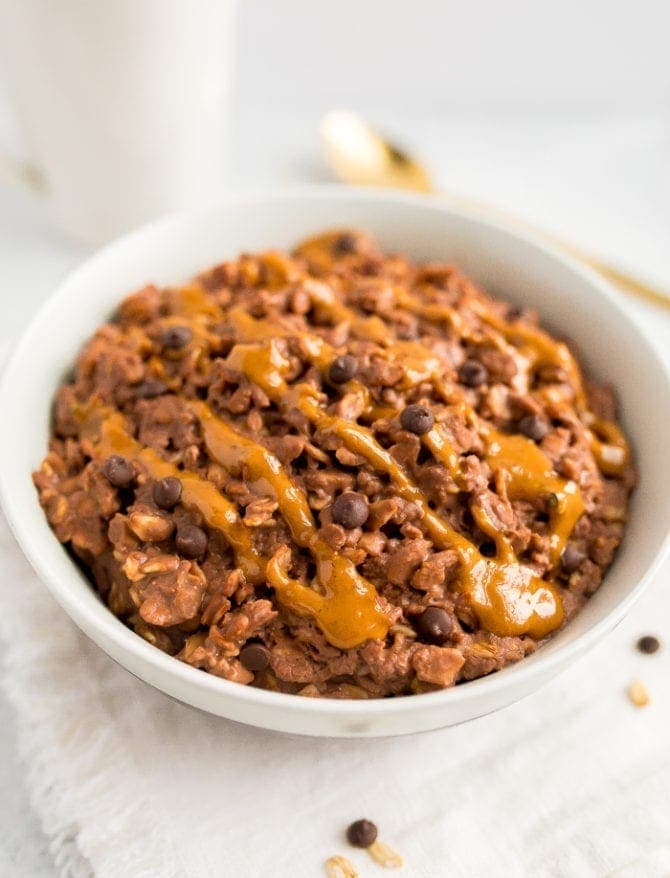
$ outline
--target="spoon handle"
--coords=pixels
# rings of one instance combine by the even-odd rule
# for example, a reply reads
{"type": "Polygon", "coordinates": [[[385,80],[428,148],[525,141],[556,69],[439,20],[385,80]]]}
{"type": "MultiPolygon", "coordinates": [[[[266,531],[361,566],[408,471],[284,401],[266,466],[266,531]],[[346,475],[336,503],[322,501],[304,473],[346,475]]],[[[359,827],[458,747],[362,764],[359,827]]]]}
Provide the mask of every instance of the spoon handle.
{"type": "Polygon", "coordinates": [[[447,196],[450,203],[495,217],[524,229],[571,256],[594,270],[624,292],[646,299],[670,310],[670,293],[646,283],[637,277],[621,269],[598,258],[576,246],[535,225],[495,206],[469,198],[447,196]]]}
{"type": "Polygon", "coordinates": [[[556,241],[557,245],[580,261],[587,265],[626,293],[647,299],[657,305],[670,309],[670,299],[669,295],[620,269],[604,262],[562,241],[556,241]]]}

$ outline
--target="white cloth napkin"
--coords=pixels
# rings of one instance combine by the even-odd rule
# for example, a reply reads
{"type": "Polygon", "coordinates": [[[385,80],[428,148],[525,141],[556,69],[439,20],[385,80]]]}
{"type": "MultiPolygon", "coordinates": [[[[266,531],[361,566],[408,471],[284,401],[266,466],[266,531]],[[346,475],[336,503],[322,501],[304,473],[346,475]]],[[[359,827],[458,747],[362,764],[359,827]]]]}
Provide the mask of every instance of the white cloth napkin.
{"type": "Polygon", "coordinates": [[[319,740],[273,734],[218,719],[176,703],[132,677],[81,635],[36,579],[1,520],[0,547],[4,563],[4,585],[0,592],[0,636],[4,639],[2,683],[18,711],[20,740],[32,799],[49,836],[60,875],[106,878],[256,878],[319,878],[326,858],[337,853],[347,856],[364,876],[527,876],[647,878],[670,875],[670,596],[668,564],[635,611],[606,641],[540,692],[505,710],[459,727],[412,737],[369,741],[319,740]],[[399,873],[386,872],[364,852],[348,848],[342,834],[349,822],[364,815],[378,823],[381,838],[401,853],[406,864],[399,873]],[[666,638],[664,649],[652,657],[634,650],[636,636],[650,632],[666,638]],[[644,681],[652,697],[649,707],[635,708],[624,691],[634,677],[644,681]]]}

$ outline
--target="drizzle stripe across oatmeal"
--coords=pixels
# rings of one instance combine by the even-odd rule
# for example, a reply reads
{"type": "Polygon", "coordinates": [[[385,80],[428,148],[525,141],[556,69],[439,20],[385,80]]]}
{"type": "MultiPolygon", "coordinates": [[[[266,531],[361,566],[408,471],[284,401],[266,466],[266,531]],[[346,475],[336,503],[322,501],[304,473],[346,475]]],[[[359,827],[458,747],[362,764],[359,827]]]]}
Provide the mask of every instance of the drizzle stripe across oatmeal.
{"type": "Polygon", "coordinates": [[[535,443],[521,435],[506,435],[490,427],[484,434],[486,446],[486,458],[493,470],[497,469],[505,473],[507,492],[510,499],[534,499],[544,495],[553,499],[550,508],[551,548],[552,562],[556,564],[575,525],[584,510],[584,506],[578,486],[572,481],[567,481],[556,476],[548,459],[535,443]]]}
{"type": "MultiPolygon", "coordinates": [[[[238,309],[232,309],[228,317],[241,342],[232,349],[227,362],[264,390],[272,400],[284,407],[294,405],[321,430],[335,433],[350,451],[360,454],[376,469],[390,476],[401,497],[422,507],[424,527],[439,546],[457,550],[461,563],[461,583],[483,625],[498,635],[529,633],[539,638],[554,630],[562,620],[561,600],[555,588],[518,563],[509,543],[480,510],[477,515],[479,526],[496,541],[497,557],[493,560],[483,557],[474,544],[461,535],[430,509],[426,499],[391,456],[380,446],[367,428],[327,414],[313,397],[313,390],[307,383],[289,387],[284,379],[287,364],[270,341],[278,337],[299,337],[314,364],[323,368],[334,358],[334,350],[317,335],[275,326],[271,321],[254,318],[238,309]]],[[[529,499],[552,494],[551,521],[551,556],[556,564],[570,534],[584,507],[577,484],[556,477],[549,460],[533,442],[520,435],[508,436],[490,428],[483,431],[489,465],[506,473],[510,499],[529,499]]],[[[315,282],[310,288],[315,305],[334,322],[346,322],[357,337],[372,339],[386,348],[398,345],[379,318],[361,318],[334,297],[330,291],[315,282]]],[[[525,344],[534,346],[535,360],[565,367],[580,402],[584,399],[581,378],[575,362],[564,345],[556,343],[539,330],[528,329],[520,334],[525,344]]],[[[459,316],[450,308],[425,304],[408,294],[397,296],[398,304],[431,319],[443,320],[460,330],[459,316]]],[[[423,440],[435,455],[458,479],[460,470],[457,457],[438,425],[423,440]]],[[[305,602],[305,587],[293,582],[293,591],[277,590],[280,600],[298,610],[310,610],[325,632],[320,613],[329,602],[328,596],[316,608],[312,598],[305,602]],[[304,600],[295,600],[300,592],[304,600]]],[[[410,353],[418,381],[432,374],[438,366],[432,353],[417,342],[402,343],[402,353],[410,353]]],[[[509,332],[514,340],[520,333],[509,332]]]]}
{"type": "MultiPolygon", "coordinates": [[[[513,499],[534,499],[538,497],[552,495],[551,520],[551,547],[553,563],[557,562],[569,536],[584,507],[577,484],[555,476],[550,461],[534,442],[521,435],[506,435],[492,428],[479,425],[486,447],[486,457],[493,471],[500,469],[506,473],[508,495],[513,499]]],[[[245,341],[254,341],[256,345],[236,345],[229,357],[229,362],[266,391],[270,397],[280,402],[294,397],[298,386],[291,397],[283,380],[281,359],[268,343],[278,333],[272,322],[243,315],[234,321],[238,336],[245,341]]],[[[459,483],[461,477],[459,457],[452,448],[442,428],[438,425],[422,437],[423,442],[459,483]]],[[[417,381],[432,378],[439,380],[436,371],[439,365],[430,351],[418,343],[412,341],[411,369],[420,375],[417,381]]],[[[293,333],[308,341],[308,347],[317,352],[312,358],[313,363],[322,366],[335,356],[333,350],[317,336],[293,333]]],[[[461,399],[460,405],[465,415],[475,421],[479,420],[473,409],[461,399]]],[[[320,408],[315,405],[309,415],[299,403],[299,408],[319,426],[320,408]]],[[[350,387],[365,396],[365,389],[356,382],[350,382],[350,387]]],[[[347,309],[342,305],[337,311],[341,319],[347,309]]],[[[501,536],[495,533],[496,544],[501,546],[501,536]]],[[[309,393],[309,385],[302,385],[303,392],[309,393]]]]}
{"type": "Polygon", "coordinates": [[[81,435],[89,440],[95,457],[100,460],[118,454],[143,466],[155,480],[173,477],[180,479],[182,486],[181,502],[188,508],[194,508],[210,527],[222,533],[232,548],[240,568],[251,581],[258,582],[263,580],[264,563],[253,547],[249,530],[240,519],[235,505],[222,495],[215,485],[195,473],[181,470],[163,459],[153,450],[144,446],[131,436],[127,430],[122,413],[94,403],[75,413],[81,424],[81,435]]]}
{"type": "MultiPolygon", "coordinates": [[[[604,474],[611,476],[621,476],[630,462],[630,453],[627,442],[618,426],[612,422],[595,418],[588,410],[581,372],[577,363],[565,344],[554,340],[540,328],[504,320],[480,303],[472,302],[473,309],[480,318],[510,342],[522,345],[522,349],[530,354],[533,366],[552,365],[564,370],[573,389],[575,404],[585,424],[590,427],[591,447],[599,467],[604,474]]],[[[448,306],[426,303],[404,290],[396,292],[396,303],[413,313],[431,320],[444,322],[465,337],[472,337],[464,328],[459,314],[448,306]]]]}
{"type": "Polygon", "coordinates": [[[121,412],[94,405],[79,414],[83,434],[91,442],[95,458],[102,460],[116,453],[143,466],[153,478],[177,477],[182,483],[181,502],[199,512],[210,527],[222,533],[233,549],[240,567],[252,582],[259,582],[266,578],[275,588],[279,599],[296,610],[313,614],[330,642],[341,648],[351,648],[371,638],[384,638],[390,624],[380,607],[376,589],[358,574],[352,562],[337,554],[321,540],[305,495],[286,475],[278,459],[265,448],[242,434],[225,421],[214,416],[209,407],[200,401],[190,401],[190,406],[201,422],[205,443],[212,458],[227,470],[237,472],[244,466],[252,480],[272,492],[297,544],[311,552],[317,564],[317,579],[325,594],[321,594],[289,578],[285,569],[291,558],[283,553],[276,559],[262,559],[253,549],[249,530],[240,519],[236,509],[214,485],[192,472],[181,470],[164,460],[153,450],[143,446],[128,433],[121,412]]]}
{"type": "MultiPolygon", "coordinates": [[[[523,351],[530,352],[534,367],[548,364],[564,369],[574,392],[576,405],[590,431],[592,450],[601,471],[608,476],[621,476],[630,462],[630,453],[626,439],[616,423],[595,418],[588,409],[579,366],[565,344],[555,341],[539,327],[522,325],[517,321],[505,321],[479,302],[471,302],[473,309],[483,322],[500,332],[508,341],[522,345],[523,351]]],[[[309,340],[313,346],[311,353],[313,362],[322,367],[334,357],[333,349],[319,336],[279,326],[264,320],[255,320],[238,307],[227,312],[218,306],[199,285],[193,284],[172,291],[172,306],[176,322],[187,323],[201,340],[206,337],[206,324],[228,321],[239,333],[241,339],[255,341],[275,337],[302,337],[309,340]]],[[[392,338],[380,317],[362,318],[335,297],[323,283],[311,282],[310,295],[315,306],[335,322],[346,322],[356,337],[374,340],[386,347],[393,346],[406,364],[416,367],[415,382],[421,380],[426,370],[439,367],[439,361],[429,349],[416,342],[392,338]]],[[[448,306],[426,302],[404,290],[398,289],[393,292],[396,306],[429,320],[445,323],[463,338],[473,338],[472,333],[467,331],[458,312],[448,306]]]]}
{"type": "Polygon", "coordinates": [[[288,477],[278,459],[264,447],[233,428],[229,423],[215,416],[207,404],[198,401],[189,403],[201,422],[205,444],[211,457],[228,471],[246,470],[247,478],[271,490],[297,544],[311,553],[316,563],[318,585],[324,590],[322,594],[289,578],[285,570],[291,554],[283,552],[268,563],[267,576],[280,601],[298,611],[312,613],[329,641],[340,648],[354,647],[368,639],[384,637],[390,625],[380,606],[375,587],[360,576],[351,561],[335,552],[320,538],[305,494],[288,477]]]}
{"type": "MultiPolygon", "coordinates": [[[[560,598],[554,586],[536,577],[531,570],[518,564],[509,550],[501,560],[484,558],[476,546],[432,510],[427,499],[405,471],[377,441],[369,429],[354,422],[330,415],[322,409],[311,386],[305,383],[289,387],[283,379],[288,363],[277,354],[271,342],[257,342],[250,344],[238,344],[231,351],[227,362],[261,387],[278,405],[298,408],[319,430],[336,434],[349,450],[364,457],[374,470],[390,477],[400,497],[419,506],[423,515],[421,522],[435,542],[443,548],[452,548],[458,553],[461,564],[460,582],[481,622],[489,630],[502,636],[528,633],[540,639],[560,625],[563,616],[560,598]]],[[[318,612],[314,617],[321,625],[318,612]]],[[[257,325],[255,336],[262,330],[257,325]]]]}

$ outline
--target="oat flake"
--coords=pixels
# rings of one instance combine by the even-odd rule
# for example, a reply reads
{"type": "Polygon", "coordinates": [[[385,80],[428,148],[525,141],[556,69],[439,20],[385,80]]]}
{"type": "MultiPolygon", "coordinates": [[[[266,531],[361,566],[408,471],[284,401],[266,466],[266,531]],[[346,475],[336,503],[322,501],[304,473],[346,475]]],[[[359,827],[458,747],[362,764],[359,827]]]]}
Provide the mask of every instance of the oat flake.
{"type": "Polygon", "coordinates": [[[650,697],[646,688],[642,682],[638,680],[634,680],[630,685],[628,689],[628,694],[629,698],[634,705],[638,707],[647,706],[650,701],[650,697]]]}
{"type": "Polygon", "coordinates": [[[371,844],[367,849],[373,859],[380,865],[386,868],[400,868],[403,864],[403,857],[387,844],[378,840],[371,844]]]}
{"type": "Polygon", "coordinates": [[[326,871],[328,878],[359,878],[359,873],[350,861],[341,855],[336,855],[329,858],[325,863],[326,871]]]}

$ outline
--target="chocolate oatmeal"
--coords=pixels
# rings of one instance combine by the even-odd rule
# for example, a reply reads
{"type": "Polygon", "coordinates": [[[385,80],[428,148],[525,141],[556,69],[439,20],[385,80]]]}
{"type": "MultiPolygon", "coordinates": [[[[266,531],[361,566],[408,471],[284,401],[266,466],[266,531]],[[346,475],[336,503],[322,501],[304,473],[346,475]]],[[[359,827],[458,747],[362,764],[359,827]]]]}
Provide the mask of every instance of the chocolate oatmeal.
{"type": "Polygon", "coordinates": [[[108,608],[146,641],[196,668],[235,682],[314,697],[368,698],[426,692],[483,676],[523,658],[570,619],[598,588],[623,535],[634,473],[626,440],[617,426],[613,392],[585,381],[570,349],[539,328],[535,313],[489,296],[450,264],[416,265],[403,256],[386,256],[365,233],[337,231],[302,242],[290,256],[272,251],[221,263],[180,288],[145,287],[124,300],[112,320],[98,329],[78,357],[73,378],[58,390],[49,454],[33,477],[52,529],[81,562],[108,608]]]}

